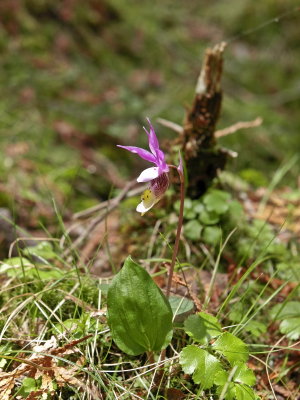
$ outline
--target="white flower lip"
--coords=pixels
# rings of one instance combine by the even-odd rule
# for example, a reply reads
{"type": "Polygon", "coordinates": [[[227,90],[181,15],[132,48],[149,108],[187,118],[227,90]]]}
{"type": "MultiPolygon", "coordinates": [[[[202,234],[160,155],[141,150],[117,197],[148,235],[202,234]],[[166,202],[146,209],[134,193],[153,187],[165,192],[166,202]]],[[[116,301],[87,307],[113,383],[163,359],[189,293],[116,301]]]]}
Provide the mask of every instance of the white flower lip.
{"type": "Polygon", "coordinates": [[[140,215],[143,215],[148,211],[154,206],[155,202],[152,203],[149,207],[145,207],[143,201],[137,205],[136,210],[138,212],[142,214],[140,215]]]}
{"type": "Polygon", "coordinates": [[[145,205],[143,201],[138,204],[136,208],[136,211],[142,214],[140,215],[142,216],[152,208],[156,203],[160,201],[161,197],[158,198],[155,198],[153,202],[147,207],[145,205]]]}
{"type": "Polygon", "coordinates": [[[160,175],[160,172],[158,167],[151,167],[142,171],[142,172],[137,179],[137,182],[148,182],[156,178],[160,175]]]}

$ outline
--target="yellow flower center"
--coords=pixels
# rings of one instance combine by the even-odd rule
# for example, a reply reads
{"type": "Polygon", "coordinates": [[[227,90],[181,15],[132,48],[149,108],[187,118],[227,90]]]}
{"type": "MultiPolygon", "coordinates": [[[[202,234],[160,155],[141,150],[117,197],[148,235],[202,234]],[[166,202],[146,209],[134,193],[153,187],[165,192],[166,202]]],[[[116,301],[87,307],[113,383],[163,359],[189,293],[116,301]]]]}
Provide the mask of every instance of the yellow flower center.
{"type": "Polygon", "coordinates": [[[147,208],[154,204],[157,200],[155,196],[151,190],[150,189],[146,189],[143,193],[141,197],[141,199],[145,207],[146,208],[147,208]]]}

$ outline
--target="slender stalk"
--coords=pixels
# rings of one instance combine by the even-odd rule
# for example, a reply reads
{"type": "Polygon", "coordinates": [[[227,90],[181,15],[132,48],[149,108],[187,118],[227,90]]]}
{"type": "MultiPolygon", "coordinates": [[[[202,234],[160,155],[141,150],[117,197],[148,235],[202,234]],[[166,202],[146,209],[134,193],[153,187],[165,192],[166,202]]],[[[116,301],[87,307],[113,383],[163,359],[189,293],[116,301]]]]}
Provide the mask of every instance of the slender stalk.
{"type": "Polygon", "coordinates": [[[171,288],[173,275],[174,271],[175,262],[177,257],[179,246],[180,237],[183,223],[184,202],[185,194],[185,184],[184,175],[182,171],[178,168],[174,166],[170,165],[168,166],[174,168],[177,170],[177,171],[180,177],[180,206],[178,222],[177,227],[176,237],[174,246],[173,251],[171,264],[169,272],[166,293],[167,297],[169,297],[171,288]]]}

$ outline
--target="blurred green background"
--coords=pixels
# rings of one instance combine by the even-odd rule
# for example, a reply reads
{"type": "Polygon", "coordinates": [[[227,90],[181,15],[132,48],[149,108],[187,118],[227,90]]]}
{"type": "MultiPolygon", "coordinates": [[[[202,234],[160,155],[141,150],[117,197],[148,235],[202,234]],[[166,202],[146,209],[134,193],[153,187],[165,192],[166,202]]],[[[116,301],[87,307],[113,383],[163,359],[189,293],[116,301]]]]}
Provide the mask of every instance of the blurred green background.
{"type": "MultiPolygon", "coordinates": [[[[240,121],[248,121],[262,116],[263,126],[238,132],[221,140],[221,144],[239,153],[239,157],[227,167],[256,185],[267,185],[276,170],[300,150],[300,56],[300,12],[296,10],[299,1],[267,0],[256,2],[249,0],[190,1],[168,0],[161,1],[113,0],[0,0],[0,90],[0,206],[15,210],[18,220],[28,227],[36,227],[38,218],[46,223],[53,215],[53,198],[64,215],[92,205],[107,197],[112,186],[121,187],[127,179],[135,177],[139,170],[139,163],[129,154],[120,153],[115,144],[145,145],[146,139],[141,128],[147,115],[151,118],[161,138],[175,138],[175,133],[157,124],[155,120],[158,116],[182,124],[186,106],[192,102],[196,82],[206,48],[224,40],[230,42],[226,50],[223,80],[224,97],[223,108],[218,128],[223,128],[240,121]],[[265,23],[279,16],[277,22],[265,23]]],[[[299,172],[299,162],[292,167],[283,183],[295,186],[299,172]]]]}

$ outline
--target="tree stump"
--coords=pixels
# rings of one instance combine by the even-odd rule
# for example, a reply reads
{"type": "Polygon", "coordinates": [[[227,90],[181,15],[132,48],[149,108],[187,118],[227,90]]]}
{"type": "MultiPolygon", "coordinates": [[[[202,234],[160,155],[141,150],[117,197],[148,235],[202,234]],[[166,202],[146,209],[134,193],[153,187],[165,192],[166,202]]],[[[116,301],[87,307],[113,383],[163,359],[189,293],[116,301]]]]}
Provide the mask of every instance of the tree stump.
{"type": "Polygon", "coordinates": [[[213,49],[207,49],[199,78],[196,87],[196,94],[191,109],[187,111],[182,131],[177,142],[180,146],[184,155],[185,162],[189,180],[187,191],[188,196],[192,198],[197,198],[204,193],[211,184],[212,180],[216,177],[218,170],[224,169],[227,159],[228,154],[225,150],[218,147],[214,132],[220,114],[222,99],[221,79],[223,64],[223,53],[226,43],[217,44],[213,49]]]}

